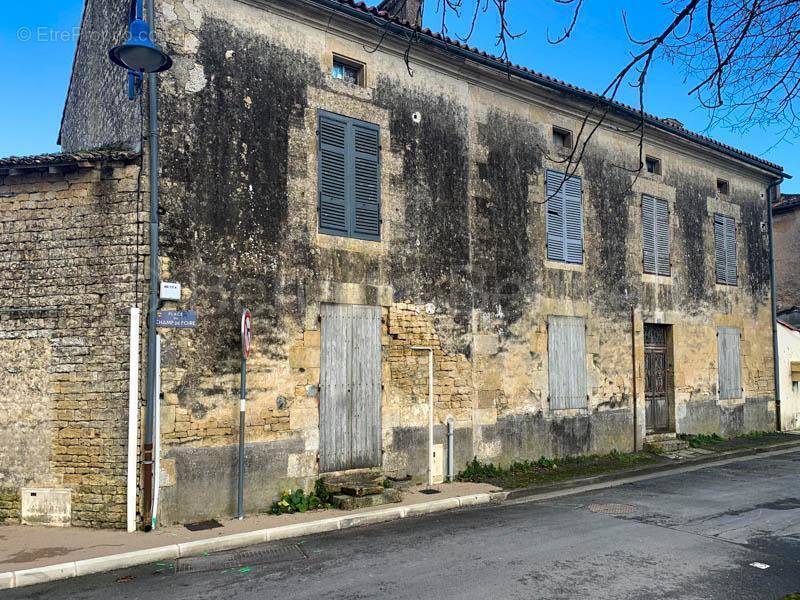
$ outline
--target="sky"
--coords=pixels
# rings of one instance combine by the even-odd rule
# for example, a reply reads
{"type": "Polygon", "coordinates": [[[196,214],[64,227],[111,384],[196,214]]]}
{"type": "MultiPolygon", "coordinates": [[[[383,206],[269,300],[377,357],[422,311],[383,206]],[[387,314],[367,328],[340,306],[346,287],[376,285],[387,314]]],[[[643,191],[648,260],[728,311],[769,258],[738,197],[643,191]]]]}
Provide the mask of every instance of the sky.
{"type": "MultiPolygon", "coordinates": [[[[80,23],[83,0],[28,0],[24,2],[5,2],[3,18],[0,22],[0,54],[4,67],[3,86],[0,95],[0,156],[39,154],[58,151],[56,141],[80,23]]],[[[512,61],[593,91],[602,91],[626,59],[630,50],[622,23],[621,10],[627,9],[632,30],[640,37],[653,32],[668,16],[662,0],[587,0],[573,37],[563,44],[554,46],[547,42],[547,32],[559,33],[570,14],[552,0],[511,0],[509,18],[514,29],[525,34],[512,43],[510,53],[512,61]]],[[[756,127],[745,133],[719,128],[708,130],[708,115],[687,92],[682,69],[660,60],[652,70],[647,90],[646,109],[657,116],[677,118],[689,128],[782,165],[788,173],[798,175],[797,179],[784,182],[783,192],[800,192],[800,153],[794,151],[792,139],[775,145],[780,127],[764,129],[756,127]]],[[[494,43],[495,28],[491,18],[486,18],[470,43],[491,52],[497,52],[494,43]]],[[[637,103],[632,91],[626,90],[619,99],[630,104],[637,103]]],[[[463,25],[455,22],[450,25],[450,35],[463,32],[463,25]]],[[[426,14],[426,24],[433,29],[438,22],[434,14],[426,14]]],[[[428,1],[431,8],[437,3],[428,1]]]]}

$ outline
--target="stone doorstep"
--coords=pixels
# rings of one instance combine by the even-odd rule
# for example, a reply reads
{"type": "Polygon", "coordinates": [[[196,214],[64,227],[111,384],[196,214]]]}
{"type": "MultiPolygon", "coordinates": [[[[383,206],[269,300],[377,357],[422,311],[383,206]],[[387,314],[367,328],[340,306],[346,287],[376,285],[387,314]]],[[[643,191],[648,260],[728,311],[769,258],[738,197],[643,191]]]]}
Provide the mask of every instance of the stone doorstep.
{"type": "Polygon", "coordinates": [[[332,499],[332,504],[337,508],[341,510],[351,510],[360,509],[392,503],[399,503],[402,499],[400,491],[394,488],[384,489],[381,493],[364,495],[359,496],[342,494],[334,495],[332,499]]]}
{"type": "Polygon", "coordinates": [[[665,453],[674,452],[687,449],[689,448],[689,444],[687,441],[678,439],[665,439],[661,440],[646,440],[644,443],[644,449],[659,453],[665,453]]]}

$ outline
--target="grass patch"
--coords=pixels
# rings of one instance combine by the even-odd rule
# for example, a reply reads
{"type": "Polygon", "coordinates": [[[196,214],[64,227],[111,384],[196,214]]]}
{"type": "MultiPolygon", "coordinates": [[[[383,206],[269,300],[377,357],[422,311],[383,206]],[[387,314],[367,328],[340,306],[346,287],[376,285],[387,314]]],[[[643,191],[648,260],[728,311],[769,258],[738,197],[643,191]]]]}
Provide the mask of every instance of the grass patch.
{"type": "Polygon", "coordinates": [[[535,461],[516,462],[507,467],[500,467],[490,463],[484,463],[475,458],[457,475],[456,480],[480,483],[488,483],[506,489],[513,489],[562,481],[577,477],[595,475],[649,464],[659,461],[658,457],[648,452],[641,452],[626,454],[614,451],[605,455],[575,456],[550,459],[543,457],[535,461]]]}
{"type": "Polygon", "coordinates": [[[796,592],[787,595],[780,599],[783,600],[800,600],[800,592],[796,592]]]}

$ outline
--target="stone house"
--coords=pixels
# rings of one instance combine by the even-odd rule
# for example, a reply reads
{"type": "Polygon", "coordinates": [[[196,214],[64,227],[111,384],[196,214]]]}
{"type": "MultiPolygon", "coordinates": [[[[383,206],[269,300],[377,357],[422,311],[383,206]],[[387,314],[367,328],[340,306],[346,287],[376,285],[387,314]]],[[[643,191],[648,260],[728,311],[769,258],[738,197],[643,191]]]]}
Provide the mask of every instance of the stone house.
{"type": "Polygon", "coordinates": [[[776,298],[779,312],[790,311],[794,308],[800,309],[800,257],[800,194],[782,194],[780,198],[773,203],[773,221],[775,248],[776,298]]]}
{"type": "MultiPolygon", "coordinates": [[[[158,84],[161,149],[161,278],[183,284],[182,299],[164,306],[198,311],[200,325],[194,330],[162,330],[160,518],[167,523],[234,513],[238,438],[239,318],[245,305],[254,313],[254,340],[246,423],[247,511],[263,509],[287,486],[311,486],[320,474],[372,467],[390,475],[423,478],[428,468],[428,353],[433,352],[433,445],[444,446],[447,422],[453,423],[456,469],[472,458],[500,463],[546,456],[632,450],[654,435],[775,429],[776,422],[767,201],[783,174],[781,167],[687,130],[673,120],[646,117],[645,170],[637,177],[619,166],[639,164],[635,110],[615,103],[573,174],[564,167],[587,107],[598,99],[590,93],[439,36],[414,24],[415,10],[393,17],[391,0],[376,8],[347,0],[155,0],[157,36],[176,61],[158,84]]],[[[30,464],[0,464],[0,486],[6,493],[10,520],[21,485],[46,485],[73,489],[73,524],[123,525],[124,463],[127,307],[144,302],[139,283],[146,266],[146,214],[137,201],[146,190],[146,160],[104,155],[78,173],[92,180],[95,212],[116,201],[125,218],[119,229],[92,229],[126,247],[113,255],[128,269],[122,274],[92,271],[98,285],[77,282],[74,289],[99,295],[74,313],[90,320],[97,310],[117,333],[106,349],[115,374],[93,371],[88,358],[67,388],[57,379],[35,390],[43,408],[21,419],[50,436],[35,446],[6,421],[0,432],[31,452],[30,464]],[[61,459],[96,439],[108,439],[107,450],[79,470],[61,459]],[[78,393],[77,405],[59,406],[66,389],[78,393]],[[108,421],[90,411],[107,409],[108,421]],[[120,296],[100,290],[120,286],[120,296]],[[89,505],[105,519],[90,517],[89,505]]],[[[124,75],[107,61],[107,48],[123,39],[128,1],[88,0],[60,136],[64,152],[116,146],[142,152],[142,112],[126,99],[124,75]]],[[[64,351],[98,353],[89,334],[67,333],[73,312],[65,311],[64,323],[26,317],[2,332],[3,352],[23,363],[11,390],[33,385],[32,369],[54,374],[64,351]]],[[[22,195],[3,202],[3,250],[23,287],[29,272],[23,238],[9,235],[40,202],[47,202],[65,177],[28,161],[0,172],[0,193],[22,195]]],[[[73,285],[68,265],[57,265],[54,295],[73,285]]],[[[36,222],[32,240],[44,240],[53,224],[36,222]]],[[[1,400],[19,406],[23,392],[1,400]]]]}

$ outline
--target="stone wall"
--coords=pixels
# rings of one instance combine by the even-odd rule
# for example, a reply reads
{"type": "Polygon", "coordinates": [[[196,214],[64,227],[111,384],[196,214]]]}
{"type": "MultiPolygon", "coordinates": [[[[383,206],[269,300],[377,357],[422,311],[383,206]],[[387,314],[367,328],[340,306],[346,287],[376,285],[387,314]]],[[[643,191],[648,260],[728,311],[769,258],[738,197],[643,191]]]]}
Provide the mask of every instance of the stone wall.
{"type": "Polygon", "coordinates": [[[127,431],[129,306],[141,301],[141,262],[144,238],[136,198],[140,168],[136,159],[133,163],[95,161],[63,168],[19,168],[0,178],[0,356],[0,520],[19,520],[19,487],[65,487],[72,490],[72,524],[121,528],[125,523],[125,464],[127,431]]]}
{"type": "Polygon", "coordinates": [[[78,42],[59,135],[59,143],[64,151],[74,152],[109,146],[138,149],[141,141],[141,112],[139,104],[128,99],[128,83],[126,71],[109,61],[108,52],[110,48],[123,42],[127,37],[130,0],[85,0],[80,36],[78,42]]]}
{"type": "Polygon", "coordinates": [[[663,173],[634,176],[618,166],[638,164],[638,138],[612,127],[599,130],[577,171],[584,181],[585,264],[565,265],[545,260],[545,169],[563,169],[563,154],[550,143],[552,125],[577,131],[583,107],[507,78],[415,49],[413,79],[407,74],[402,44],[387,38],[377,53],[366,50],[377,32],[326,12],[298,14],[300,3],[266,3],[265,9],[239,1],[161,0],[159,4],[160,36],[175,58],[175,68],[162,78],[164,275],[185,285],[181,306],[200,312],[198,329],[165,334],[163,518],[169,521],[231,513],[235,502],[235,453],[238,436],[239,316],[244,305],[254,311],[255,331],[248,410],[248,510],[266,507],[284,486],[310,486],[318,473],[319,304],[329,302],[382,306],[384,322],[382,392],[383,470],[398,475],[424,476],[427,456],[427,358],[411,345],[435,347],[435,443],[443,443],[446,419],[456,421],[457,469],[473,456],[498,462],[552,455],[629,450],[644,433],[643,325],[650,322],[672,325],[674,363],[673,420],[677,432],[737,432],[774,427],[767,239],[759,225],[767,219],[766,175],[718,153],[649,129],[644,152],[662,159],[663,173]],[[382,242],[371,242],[320,235],[317,226],[317,110],[335,112],[380,125],[382,152],[382,242]],[[548,405],[547,321],[552,314],[586,318],[589,401],[585,410],[553,411],[548,405]],[[647,193],[667,200],[671,210],[672,276],[658,277],[642,274],[641,195],[647,193]],[[735,401],[718,400],[716,333],[718,326],[737,326],[742,332],[743,396],[735,401]],[[737,219],[738,287],[716,285],[713,258],[713,214],[717,211],[737,219]],[[334,53],[366,64],[366,86],[351,86],[329,76],[334,53]],[[637,379],[638,432],[633,430],[633,377],[637,379]],[[716,178],[729,181],[730,195],[717,195],[716,178]]]}
{"type": "Polygon", "coordinates": [[[783,212],[776,212],[773,218],[777,296],[778,310],[790,309],[800,305],[800,256],[800,207],[783,212]]]}

